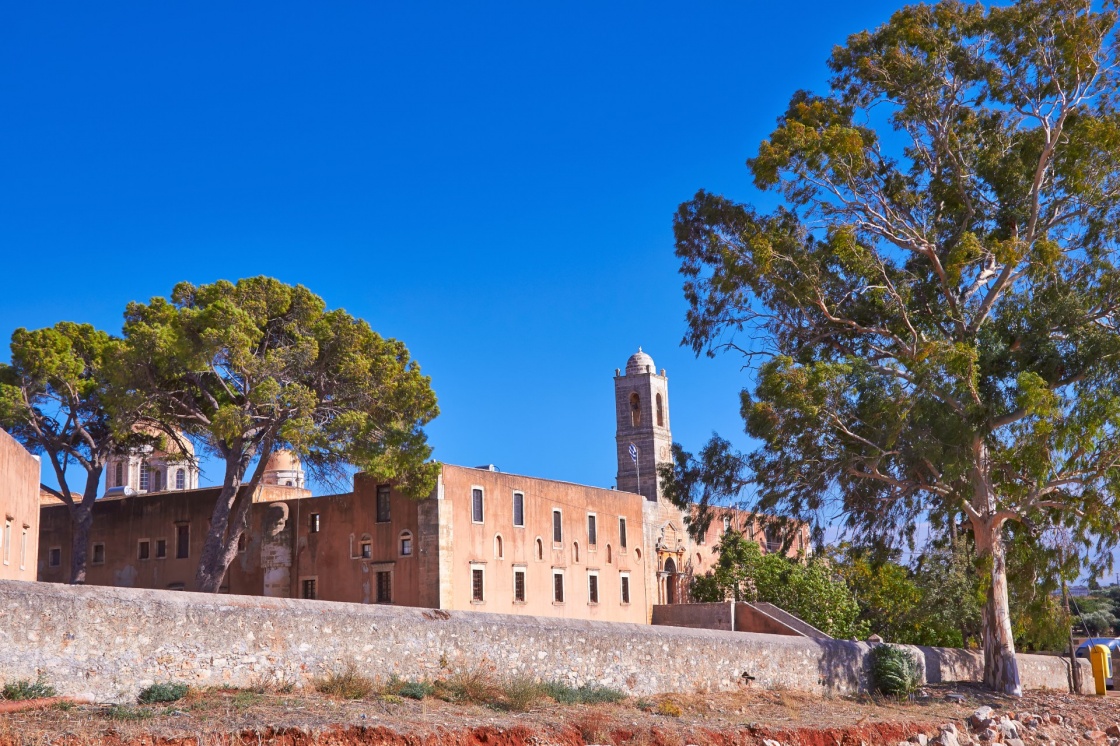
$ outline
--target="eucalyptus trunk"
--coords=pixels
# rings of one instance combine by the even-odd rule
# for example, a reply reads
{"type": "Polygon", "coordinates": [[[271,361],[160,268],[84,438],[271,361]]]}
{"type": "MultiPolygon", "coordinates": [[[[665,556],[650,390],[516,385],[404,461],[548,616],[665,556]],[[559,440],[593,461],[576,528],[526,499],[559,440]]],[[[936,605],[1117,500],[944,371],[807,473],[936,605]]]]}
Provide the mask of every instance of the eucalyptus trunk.
{"type": "Polygon", "coordinates": [[[1002,531],[1002,520],[990,519],[974,519],[972,523],[980,564],[988,568],[989,582],[985,604],[982,611],[982,641],[984,653],[984,683],[995,691],[1014,696],[1022,696],[1022,688],[1016,656],[1010,612],[1006,562],[1006,549],[1002,531]]]}

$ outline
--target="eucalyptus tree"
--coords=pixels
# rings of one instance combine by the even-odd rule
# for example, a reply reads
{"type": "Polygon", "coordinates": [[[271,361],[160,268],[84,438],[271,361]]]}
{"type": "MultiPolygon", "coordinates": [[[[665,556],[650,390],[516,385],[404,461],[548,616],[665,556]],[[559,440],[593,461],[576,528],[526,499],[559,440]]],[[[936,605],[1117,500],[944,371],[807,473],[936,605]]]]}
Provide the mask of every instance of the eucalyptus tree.
{"type": "Polygon", "coordinates": [[[868,544],[894,543],[925,517],[964,514],[971,527],[987,593],[982,618],[985,682],[1004,693],[1021,693],[1008,602],[1005,537],[1008,523],[1069,526],[1082,543],[1104,551],[1120,537],[1117,500],[1120,414],[1117,241],[1120,224],[1120,117],[1117,110],[1116,12],[1081,0],[1025,0],[997,8],[946,2],[905,7],[878,29],[853,35],[831,54],[828,90],[796,93],[772,133],[748,162],[756,186],[775,195],[779,204],[769,212],[702,191],[679,209],[674,226],[689,308],[686,341],[695,351],[738,350],[746,354],[756,376],[741,405],[747,431],[760,445],[747,457],[714,446],[703,460],[681,455],[682,472],[693,481],[678,489],[730,494],[753,481],[759,509],[814,520],[826,505],[839,505],[851,535],[868,544]]]}
{"type": "Polygon", "coordinates": [[[45,457],[57,480],[60,497],[69,509],[72,525],[70,583],[85,583],[92,511],[107,458],[153,437],[132,429],[146,411],[143,402],[127,395],[113,383],[115,367],[122,358],[122,341],[87,324],[61,322],[51,327],[34,330],[18,329],[12,335],[10,364],[0,364],[0,424],[32,452],[45,457]],[[82,474],[75,483],[72,466],[82,474]]]}
{"type": "Polygon", "coordinates": [[[341,310],[326,310],[324,300],[302,286],[291,286],[265,276],[198,286],[180,282],[167,300],[160,297],[127,306],[125,328],[132,388],[148,397],[161,413],[223,462],[223,478],[198,563],[196,589],[216,593],[237,550],[238,540],[247,525],[250,505],[270,455],[280,448],[293,450],[315,478],[337,479],[350,464],[383,479],[393,478],[401,490],[416,497],[427,495],[434,486],[438,470],[422,427],[438,414],[435,395],[403,343],[379,336],[367,323],[341,310]]]}

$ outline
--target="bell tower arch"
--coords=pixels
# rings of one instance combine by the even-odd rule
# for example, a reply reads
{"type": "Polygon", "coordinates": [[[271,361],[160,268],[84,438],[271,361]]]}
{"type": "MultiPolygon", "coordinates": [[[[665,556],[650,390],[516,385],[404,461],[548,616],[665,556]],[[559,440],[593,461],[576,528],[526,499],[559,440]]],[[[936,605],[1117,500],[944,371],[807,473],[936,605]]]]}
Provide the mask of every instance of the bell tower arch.
{"type": "Polygon", "coordinates": [[[618,471],[615,484],[619,490],[639,493],[649,501],[657,501],[662,495],[656,468],[661,464],[671,462],[671,438],[666,371],[657,372],[652,358],[640,349],[628,359],[624,373],[621,369],[615,371],[616,439],[618,471]]]}

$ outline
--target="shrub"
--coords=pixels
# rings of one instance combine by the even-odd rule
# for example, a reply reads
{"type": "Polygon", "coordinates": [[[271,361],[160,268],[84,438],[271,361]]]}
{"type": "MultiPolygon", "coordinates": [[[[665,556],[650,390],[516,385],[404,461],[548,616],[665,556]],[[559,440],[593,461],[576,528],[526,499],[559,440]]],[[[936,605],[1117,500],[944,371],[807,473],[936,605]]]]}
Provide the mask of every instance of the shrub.
{"type": "Polygon", "coordinates": [[[625,700],[627,695],[622,691],[609,687],[587,684],[577,688],[560,682],[554,681],[543,684],[543,690],[545,694],[562,704],[584,704],[615,703],[625,700]]]}
{"type": "Polygon", "coordinates": [[[518,675],[508,678],[503,682],[502,687],[504,698],[504,704],[507,709],[518,712],[523,712],[527,710],[537,701],[546,695],[544,688],[541,684],[531,677],[526,675],[518,675]]]}
{"type": "Polygon", "coordinates": [[[917,690],[920,684],[920,680],[917,663],[912,653],[908,649],[885,644],[874,646],[870,652],[871,662],[871,675],[874,686],[881,693],[894,696],[906,696],[917,690]]]}
{"type": "Polygon", "coordinates": [[[336,670],[322,677],[315,679],[313,683],[317,691],[330,696],[353,700],[366,698],[374,692],[376,687],[372,680],[358,672],[353,663],[349,663],[341,670],[336,670]]]}
{"type": "Polygon", "coordinates": [[[426,682],[412,681],[402,682],[396,692],[400,696],[417,700],[421,700],[433,693],[434,689],[431,684],[426,682]]]}
{"type": "Polygon", "coordinates": [[[148,709],[133,707],[125,705],[113,705],[106,711],[106,715],[112,720],[127,721],[135,721],[148,719],[154,716],[154,713],[148,709]]]}
{"type": "Polygon", "coordinates": [[[166,703],[178,701],[187,695],[189,688],[187,684],[170,682],[154,683],[139,692],[138,701],[142,704],[166,703]]]}
{"type": "Polygon", "coordinates": [[[681,706],[670,700],[664,700],[657,705],[656,713],[663,716],[672,717],[680,717],[683,713],[681,706]]]}
{"type": "Polygon", "coordinates": [[[5,684],[0,692],[4,700],[26,700],[53,697],[57,695],[55,688],[45,682],[40,676],[36,681],[20,680],[5,684]]]}
{"type": "Polygon", "coordinates": [[[488,669],[482,666],[478,666],[473,668],[460,670],[443,682],[443,687],[448,693],[451,701],[481,704],[493,704],[501,701],[503,694],[499,686],[488,669]]]}

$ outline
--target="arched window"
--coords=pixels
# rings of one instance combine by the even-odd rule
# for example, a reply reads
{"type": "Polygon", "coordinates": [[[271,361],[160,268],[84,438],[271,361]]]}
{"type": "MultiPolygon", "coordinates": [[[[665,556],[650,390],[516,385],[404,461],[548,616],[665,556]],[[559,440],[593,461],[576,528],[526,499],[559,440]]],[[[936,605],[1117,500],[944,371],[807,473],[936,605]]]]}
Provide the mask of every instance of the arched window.
{"type": "Polygon", "coordinates": [[[503,540],[500,534],[495,536],[494,545],[494,554],[496,559],[504,559],[503,540]]]}
{"type": "Polygon", "coordinates": [[[671,558],[666,558],[664,565],[664,569],[665,573],[670,574],[676,574],[677,570],[675,561],[671,558]]]}
{"type": "Polygon", "coordinates": [[[630,397],[630,407],[632,419],[632,425],[636,427],[640,425],[640,420],[641,408],[639,395],[636,393],[632,393],[630,397]]]}
{"type": "Polygon", "coordinates": [[[610,544],[606,544],[606,561],[608,564],[612,563],[612,549],[610,544]]]}
{"type": "Polygon", "coordinates": [[[659,392],[656,396],[656,422],[658,427],[664,427],[664,416],[662,396],[659,392]]]}
{"type": "Polygon", "coordinates": [[[573,559],[576,564],[580,561],[579,556],[579,546],[578,542],[573,542],[573,559]]]}
{"type": "Polygon", "coordinates": [[[543,542],[541,538],[537,536],[536,543],[536,557],[538,561],[543,560],[544,556],[543,547],[543,542]]]}
{"type": "Polygon", "coordinates": [[[123,473],[123,462],[118,461],[115,467],[115,486],[124,486],[123,473]]]}
{"type": "Polygon", "coordinates": [[[399,539],[400,556],[404,557],[413,555],[413,536],[411,532],[406,530],[401,532],[399,539]]]}
{"type": "Polygon", "coordinates": [[[185,471],[182,467],[176,470],[175,484],[176,490],[181,490],[185,489],[186,483],[185,475],[185,471]]]}
{"type": "Polygon", "coordinates": [[[148,491],[151,485],[151,472],[149,464],[146,462],[141,462],[140,469],[139,490],[148,491]]]}
{"type": "Polygon", "coordinates": [[[640,548],[636,548],[635,551],[635,557],[638,562],[640,562],[642,557],[642,553],[640,548]]]}

